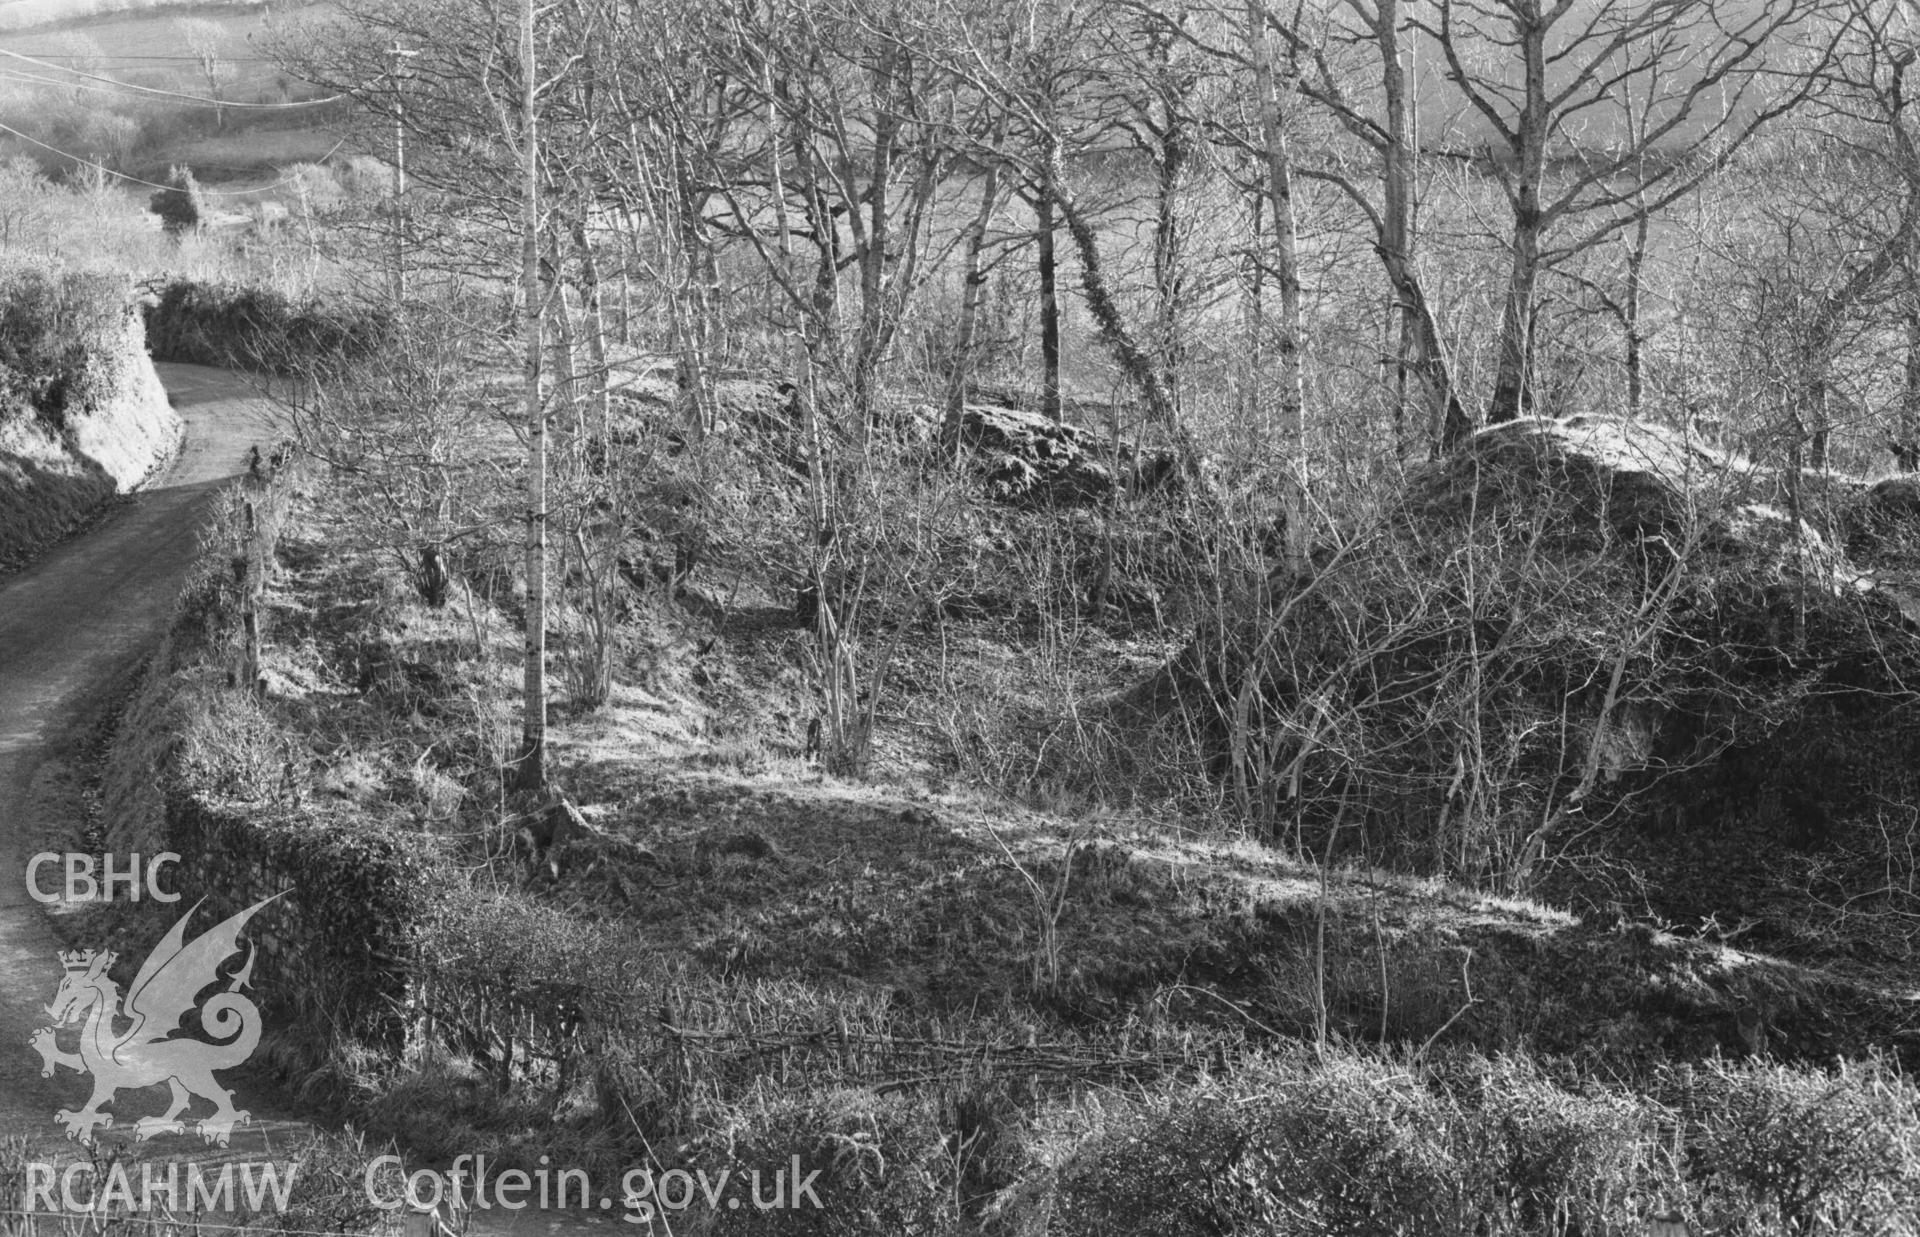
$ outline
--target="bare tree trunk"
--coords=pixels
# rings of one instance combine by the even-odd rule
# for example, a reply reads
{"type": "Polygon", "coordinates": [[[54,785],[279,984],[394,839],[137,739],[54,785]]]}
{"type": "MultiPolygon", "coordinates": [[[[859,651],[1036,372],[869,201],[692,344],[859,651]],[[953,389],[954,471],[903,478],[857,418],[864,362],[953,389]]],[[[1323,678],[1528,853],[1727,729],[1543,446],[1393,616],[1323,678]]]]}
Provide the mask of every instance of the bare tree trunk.
{"type": "Polygon", "coordinates": [[[1534,303],[1539,269],[1539,233],[1537,215],[1529,221],[1520,207],[1516,213],[1509,276],[1502,312],[1495,382],[1486,422],[1500,424],[1531,413],[1534,400],[1532,367],[1534,303]]]}
{"type": "Polygon", "coordinates": [[[1493,425],[1530,413],[1534,401],[1532,365],[1535,304],[1545,221],[1541,205],[1549,111],[1546,38],[1548,24],[1536,13],[1531,20],[1518,21],[1516,31],[1523,64],[1523,98],[1512,140],[1514,163],[1508,188],[1512,213],[1509,272],[1502,313],[1495,382],[1486,420],[1493,425]]]}
{"type": "Polygon", "coordinates": [[[573,297],[564,272],[550,269],[544,283],[551,301],[549,321],[543,333],[549,346],[552,380],[550,387],[557,405],[557,412],[547,418],[550,423],[558,422],[559,430],[549,429],[548,454],[551,460],[557,457],[563,484],[567,478],[567,468],[586,441],[585,406],[579,395],[576,360],[578,345],[573,323],[573,297]]]}
{"type": "Polygon", "coordinates": [[[1263,0],[1248,0],[1248,35],[1253,59],[1265,165],[1266,186],[1273,239],[1272,266],[1280,300],[1278,355],[1280,370],[1281,431],[1289,475],[1285,511],[1287,521],[1285,551],[1289,567],[1303,571],[1309,559],[1308,518],[1310,500],[1301,348],[1302,296],[1299,274],[1296,222],[1292,194],[1292,169],[1274,68],[1273,47],[1263,0]]]}
{"type": "Polygon", "coordinates": [[[252,498],[243,499],[244,523],[241,552],[236,561],[242,595],[243,653],[240,687],[249,694],[263,691],[264,681],[261,676],[262,648],[259,620],[259,604],[265,581],[266,558],[259,543],[256,506],[252,498]]]}
{"type": "MultiPolygon", "coordinates": [[[[1415,191],[1409,93],[1399,47],[1399,0],[1380,0],[1374,30],[1381,63],[1385,141],[1380,150],[1384,205],[1380,229],[1380,250],[1386,256],[1394,297],[1389,313],[1389,328],[1397,336],[1394,373],[1396,445],[1405,453],[1405,404],[1409,373],[1415,369],[1415,326],[1411,307],[1392,273],[1395,264],[1410,271],[1414,258],[1413,218],[1415,191]]],[[[1442,420],[1434,408],[1427,419],[1431,426],[1438,428],[1442,420]]]]}
{"type": "MultiPolygon", "coordinates": [[[[1052,421],[1059,422],[1062,418],[1060,367],[1060,318],[1057,291],[1056,234],[1056,190],[1049,172],[1036,187],[1035,205],[1038,239],[1039,306],[1043,373],[1042,410],[1052,421]]],[[[1053,162],[1050,156],[1047,164],[1050,169],[1053,162]]]]}
{"type": "MultiPolygon", "coordinates": [[[[894,107],[883,108],[873,135],[867,191],[867,217],[864,235],[857,236],[860,275],[860,321],[854,349],[852,383],[853,406],[863,440],[872,419],[876,379],[880,361],[890,344],[892,315],[886,292],[886,272],[891,241],[890,192],[900,127],[900,112],[894,107]]],[[[892,81],[895,52],[890,50],[882,59],[878,72],[892,81]]]]}
{"type": "Polygon", "coordinates": [[[581,263],[586,354],[590,368],[587,384],[587,411],[592,421],[592,430],[604,449],[610,433],[610,377],[603,281],[598,260],[591,246],[584,219],[576,222],[574,236],[581,263]]]}
{"type": "Polygon", "coordinates": [[[678,239],[675,267],[682,285],[674,291],[677,390],[684,407],[684,421],[703,436],[715,418],[710,359],[712,348],[711,336],[718,277],[704,230],[703,208],[684,151],[672,141],[667,146],[672,165],[671,177],[665,191],[670,197],[672,217],[670,225],[678,239]]]}
{"type": "Polygon", "coordinates": [[[632,280],[630,270],[623,264],[620,281],[619,331],[618,338],[622,346],[632,345],[632,280]]]}
{"type": "Polygon", "coordinates": [[[1630,418],[1639,419],[1644,403],[1644,325],[1642,312],[1644,293],[1644,268],[1649,246],[1650,220],[1642,195],[1641,209],[1636,221],[1633,242],[1627,258],[1627,285],[1625,307],[1625,361],[1628,383],[1628,409],[1630,418]]]}
{"type": "MultiPolygon", "coordinates": [[[[556,447],[575,486],[585,483],[588,444],[597,443],[601,460],[611,460],[608,375],[597,265],[590,245],[585,220],[586,202],[569,229],[581,276],[578,325],[564,266],[550,282],[555,308],[553,360],[554,384],[565,412],[558,420],[569,428],[556,447]],[[584,373],[578,358],[587,359],[584,373]]],[[[575,490],[572,511],[563,504],[561,590],[574,583],[582,587],[585,604],[561,605],[562,644],[571,701],[575,707],[599,708],[606,703],[612,676],[614,615],[610,579],[617,556],[608,546],[618,543],[622,522],[618,507],[619,486],[605,490],[606,510],[585,504],[589,495],[575,490]],[[578,556],[578,578],[568,566],[565,557],[569,544],[578,556]]]]}
{"type": "Polygon", "coordinates": [[[1253,429],[1254,410],[1265,406],[1255,390],[1264,360],[1266,310],[1265,303],[1266,265],[1259,252],[1259,241],[1264,229],[1265,194],[1258,189],[1257,182],[1249,193],[1248,226],[1250,241],[1246,258],[1247,278],[1247,302],[1245,307],[1246,349],[1242,367],[1241,420],[1250,433],[1253,429]]]}
{"type": "Polygon", "coordinates": [[[1156,154],[1155,225],[1153,239],[1152,262],[1156,299],[1154,342],[1158,366],[1178,412],[1179,380],[1183,362],[1184,284],[1182,276],[1182,234],[1179,197],[1189,157],[1185,121],[1175,103],[1167,103],[1156,154]]]}
{"type": "MultiPolygon", "coordinates": [[[[704,228],[702,199],[693,179],[684,142],[678,135],[656,133],[650,147],[637,121],[628,121],[627,142],[638,201],[653,242],[654,283],[663,291],[668,332],[675,368],[675,410],[678,421],[695,437],[703,437],[712,428],[714,403],[710,360],[717,281],[704,228]]],[[[640,221],[630,206],[620,212],[629,262],[640,264],[640,221]]],[[[631,344],[631,281],[622,270],[620,343],[631,344]]]]}
{"type": "Polygon", "coordinates": [[[522,182],[521,257],[524,411],[528,441],[528,480],[529,502],[525,548],[526,595],[523,699],[523,740],[514,780],[521,789],[545,789],[546,719],[547,426],[541,387],[544,308],[540,274],[540,215],[536,81],[536,37],[534,0],[524,0],[521,35],[522,113],[521,144],[522,182]]]}
{"type": "Polygon", "coordinates": [[[1379,0],[1373,26],[1381,64],[1386,141],[1380,146],[1384,208],[1380,221],[1380,255],[1394,297],[1399,326],[1397,366],[1401,388],[1409,374],[1418,381],[1431,449],[1444,454],[1470,434],[1473,426],[1453,387],[1434,314],[1418,277],[1416,259],[1417,167],[1413,109],[1415,102],[1401,58],[1400,0],[1379,0]]]}
{"type": "Polygon", "coordinates": [[[815,369],[836,367],[840,353],[839,310],[839,269],[841,252],[838,222],[821,187],[810,101],[793,99],[791,79],[782,78],[778,84],[780,98],[791,121],[789,139],[795,166],[794,184],[801,194],[803,215],[817,255],[808,314],[809,360],[815,369]]]}
{"type": "Polygon", "coordinates": [[[1473,422],[1459,399],[1447,365],[1438,326],[1417,274],[1410,266],[1389,255],[1384,262],[1403,320],[1409,369],[1420,380],[1429,417],[1429,436],[1441,455],[1451,451],[1473,432],[1473,422]]]}
{"type": "Polygon", "coordinates": [[[1910,299],[1905,311],[1906,347],[1903,390],[1897,424],[1888,440],[1898,468],[1903,472],[1912,472],[1920,468],[1920,303],[1910,299]]]}
{"type": "Polygon", "coordinates": [[[1803,412],[1800,417],[1803,427],[1803,434],[1807,442],[1805,466],[1817,471],[1823,471],[1828,467],[1831,425],[1830,416],[1830,399],[1831,389],[1826,372],[1825,360],[1815,362],[1819,367],[1806,390],[1803,412]]]}
{"type": "Polygon", "coordinates": [[[1816,307],[1813,321],[1808,325],[1802,367],[1804,387],[1804,411],[1797,416],[1809,441],[1807,467],[1826,469],[1831,428],[1830,413],[1831,370],[1838,336],[1846,316],[1885,281],[1920,238],[1920,184],[1910,185],[1897,229],[1865,263],[1855,269],[1844,283],[1827,294],[1816,307]]]}
{"type": "Polygon", "coordinates": [[[961,312],[954,347],[953,367],[948,389],[946,415],[949,427],[957,429],[965,404],[971,399],[978,327],[987,279],[984,264],[986,237],[1001,195],[1002,170],[998,162],[989,162],[985,172],[979,207],[970,225],[963,253],[962,298],[961,312]]]}
{"type": "Polygon", "coordinates": [[[1176,411],[1174,402],[1152,358],[1130,331],[1107,282],[1096,231],[1070,195],[1056,187],[1055,203],[1079,258],[1082,291],[1101,338],[1144,401],[1150,418],[1165,428],[1173,442],[1185,477],[1197,493],[1210,490],[1198,444],[1176,411]]]}

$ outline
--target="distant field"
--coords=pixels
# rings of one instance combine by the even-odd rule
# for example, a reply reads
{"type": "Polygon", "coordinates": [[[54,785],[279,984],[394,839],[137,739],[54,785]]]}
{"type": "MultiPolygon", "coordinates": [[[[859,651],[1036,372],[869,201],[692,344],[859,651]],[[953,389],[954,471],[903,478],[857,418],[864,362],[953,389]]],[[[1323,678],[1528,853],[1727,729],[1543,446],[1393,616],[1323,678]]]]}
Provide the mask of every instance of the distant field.
{"type": "Polygon", "coordinates": [[[113,13],[224,9],[244,8],[257,10],[267,7],[259,0],[119,0],[0,0],[0,30],[20,30],[32,27],[79,22],[113,13]]]}
{"type": "Polygon", "coordinates": [[[190,165],[204,182],[224,181],[237,174],[305,162],[319,162],[342,149],[339,136],[328,129],[315,127],[281,128],[260,127],[226,135],[216,135],[181,142],[163,152],[166,162],[190,165]]]}
{"type": "Polygon", "coordinates": [[[149,4],[136,8],[114,0],[104,2],[123,11],[75,17],[99,6],[100,0],[0,0],[0,49],[47,62],[41,65],[0,57],[0,118],[27,137],[0,136],[0,156],[31,155],[57,173],[63,166],[48,148],[143,179],[162,178],[176,163],[192,166],[204,182],[228,181],[299,162],[321,161],[336,149],[338,138],[327,130],[329,108],[270,111],[209,107],[185,99],[212,96],[233,104],[285,103],[314,98],[316,90],[282,71],[263,52],[271,32],[326,6],[312,3],[149,4]],[[9,21],[29,11],[65,13],[69,20],[28,30],[8,30],[9,21]],[[179,99],[116,89],[110,82],[174,93],[179,99]],[[211,52],[215,79],[205,76],[201,54],[211,52]]]}
{"type": "MultiPolygon", "coordinates": [[[[311,6],[281,5],[275,10],[262,5],[208,7],[183,5],[155,8],[28,31],[10,32],[3,15],[6,5],[0,3],[0,48],[137,84],[167,88],[199,86],[197,93],[204,93],[205,83],[199,76],[195,39],[218,37],[212,46],[222,65],[222,95],[243,100],[275,97],[300,84],[289,81],[255,44],[283,18],[311,6]]],[[[0,62],[0,81],[4,81],[9,67],[0,62]]],[[[50,4],[53,0],[18,0],[22,3],[50,4]]]]}
{"type": "Polygon", "coordinates": [[[253,3],[244,6],[199,7],[182,5],[99,17],[24,30],[4,25],[4,17],[0,15],[0,46],[33,55],[61,56],[76,36],[91,41],[108,58],[132,60],[191,54],[180,32],[183,18],[203,21],[218,27],[228,36],[218,49],[229,56],[248,55],[247,35],[266,28],[272,10],[253,3]]]}

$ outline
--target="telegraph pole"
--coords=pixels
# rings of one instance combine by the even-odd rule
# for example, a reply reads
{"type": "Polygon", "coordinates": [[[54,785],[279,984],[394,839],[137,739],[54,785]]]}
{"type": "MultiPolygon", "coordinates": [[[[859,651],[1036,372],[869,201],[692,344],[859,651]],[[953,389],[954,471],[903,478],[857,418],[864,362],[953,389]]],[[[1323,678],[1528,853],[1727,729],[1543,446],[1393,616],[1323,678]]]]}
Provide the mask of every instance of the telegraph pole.
{"type": "Polygon", "coordinates": [[[390,290],[395,312],[403,308],[406,293],[405,264],[407,213],[405,203],[406,189],[404,122],[404,67],[407,60],[418,55],[417,51],[404,48],[396,42],[390,51],[395,103],[393,135],[394,191],[392,203],[393,216],[392,261],[390,276],[390,290]]]}

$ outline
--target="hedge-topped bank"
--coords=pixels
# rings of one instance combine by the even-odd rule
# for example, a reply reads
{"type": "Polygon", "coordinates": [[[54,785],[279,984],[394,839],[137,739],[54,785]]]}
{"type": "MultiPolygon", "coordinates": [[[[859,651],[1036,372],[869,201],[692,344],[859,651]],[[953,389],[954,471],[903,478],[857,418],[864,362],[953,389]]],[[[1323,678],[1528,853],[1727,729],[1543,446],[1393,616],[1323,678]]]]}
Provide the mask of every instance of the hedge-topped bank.
{"type": "Polygon", "coordinates": [[[262,1003],[270,1026],[333,1039],[345,1037],[397,1051],[404,1045],[406,977],[402,967],[433,864],[422,837],[366,828],[362,820],[325,818],[298,809],[216,804],[180,787],[167,798],[164,841],[177,853],[193,858],[181,864],[177,888],[186,906],[204,899],[190,929],[201,930],[269,898],[279,899],[247,932],[257,951],[262,1003]]]}
{"type": "Polygon", "coordinates": [[[310,367],[350,361],[369,355],[389,338],[391,323],[384,309],[316,300],[295,301],[279,293],[255,287],[205,283],[182,279],[167,284],[146,310],[148,345],[155,359],[284,374],[306,372],[310,367]]]}
{"type": "Polygon", "coordinates": [[[167,883],[183,900],[174,904],[132,903],[120,923],[122,966],[131,970],[186,907],[201,903],[188,927],[190,937],[259,902],[277,899],[250,923],[244,936],[253,949],[253,984],[266,1016],[266,1037],[310,1061],[349,1040],[397,1052],[404,1043],[407,979],[400,967],[437,888],[435,839],[403,829],[350,803],[289,792],[288,772],[300,745],[269,702],[243,684],[238,672],[244,584],[235,563],[270,563],[287,500],[283,478],[237,485],[218,506],[196,574],[183,589],[169,634],[120,720],[104,781],[102,842],[110,854],[177,852],[167,883]]]}
{"type": "Polygon", "coordinates": [[[84,524],[106,502],[137,484],[176,448],[181,428],[146,352],[128,281],[97,272],[0,265],[0,571],[15,565],[84,524]]]}

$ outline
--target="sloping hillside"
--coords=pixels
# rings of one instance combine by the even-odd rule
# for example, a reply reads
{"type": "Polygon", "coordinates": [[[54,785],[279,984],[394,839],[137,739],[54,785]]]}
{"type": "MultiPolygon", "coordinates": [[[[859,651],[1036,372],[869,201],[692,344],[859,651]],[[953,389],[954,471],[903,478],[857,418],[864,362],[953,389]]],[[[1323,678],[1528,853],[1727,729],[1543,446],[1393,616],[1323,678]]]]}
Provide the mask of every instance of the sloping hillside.
{"type": "MultiPolygon", "coordinates": [[[[214,562],[185,600],[173,644],[126,721],[105,799],[113,849],[164,847],[212,857],[188,894],[245,904],[297,863],[310,897],[281,934],[320,946],[263,951],[258,981],[280,1001],[270,1055],[419,1165],[482,1151],[497,1162],[751,1171],[800,1158],[823,1169],[823,1215],[689,1217],[691,1232],[1454,1232],[1513,1207],[1505,1233],[1546,1231],[1526,1215],[1575,1216],[1582,1231],[1632,1232],[1669,1204],[1731,1232],[1769,1232],[1801,1215],[1855,1217],[1901,1234],[1919,1194],[1911,1088],[1883,1058],[1920,1062],[1915,993],[1884,974],[1782,958],[1642,917],[1579,912],[1311,858],[1164,809],[1142,810],[1040,787],[1015,802],[961,778],[947,756],[1011,741],[975,717],[946,756],[912,755],[961,703],[1009,709],[1039,660],[1030,627],[994,613],[929,614],[900,627],[886,768],[857,783],[822,771],[806,744],[810,622],[776,600],[782,579],[764,556],[721,548],[692,582],[648,570],[649,544],[627,546],[617,680],[603,708],[555,709],[549,797],[512,792],[500,760],[511,746],[517,650],[515,587],[473,561],[436,605],[368,537],[345,476],[310,469],[247,496],[280,538],[255,606],[265,632],[258,692],[235,691],[235,626],[247,597],[214,562]],[[1815,1198],[1780,1197],[1747,1169],[1771,1155],[1820,1184],[1815,1198]]],[[[1062,516],[964,497],[956,502],[1010,556],[1062,516]]],[[[1055,706],[1027,718],[1036,769],[1068,725],[1055,706]]],[[[1109,670],[1137,683],[1148,646],[1114,643],[1109,670]]],[[[765,452],[781,431],[747,427],[714,452],[765,452]]],[[[1760,539],[1747,573],[1721,572],[1730,598],[1770,572],[1760,539]]],[[[794,476],[774,469],[751,497],[764,508],[794,476]]],[[[225,555],[251,538],[236,520],[213,539],[225,555]]],[[[1561,531],[1595,527],[1576,509],[1561,531]]]]}

